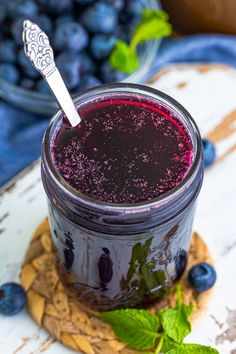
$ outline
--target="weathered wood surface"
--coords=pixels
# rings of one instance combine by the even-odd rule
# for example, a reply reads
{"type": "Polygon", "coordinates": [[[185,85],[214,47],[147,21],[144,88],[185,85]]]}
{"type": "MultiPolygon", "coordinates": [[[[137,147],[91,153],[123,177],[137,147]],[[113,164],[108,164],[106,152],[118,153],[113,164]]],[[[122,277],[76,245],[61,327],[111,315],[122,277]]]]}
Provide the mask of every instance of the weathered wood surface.
{"type": "MultiPolygon", "coordinates": [[[[193,66],[181,66],[169,68],[159,73],[152,84],[157,88],[171,95],[183,104],[190,112],[199,125],[202,135],[210,137],[216,144],[218,152],[217,162],[206,171],[203,188],[200,195],[194,227],[204,238],[208,244],[215,259],[218,275],[218,279],[214,296],[207,315],[194,329],[187,340],[215,346],[221,354],[236,354],[236,348],[236,204],[236,70],[221,66],[193,66]]],[[[19,270],[31,236],[35,228],[47,214],[46,202],[40,180],[40,174],[39,163],[35,163],[12,182],[0,191],[0,283],[11,280],[18,280],[19,270]]],[[[72,353],[72,351],[53,341],[44,330],[38,328],[25,309],[21,314],[13,318],[6,318],[0,315],[0,353],[7,354],[61,354],[72,353]]]]}

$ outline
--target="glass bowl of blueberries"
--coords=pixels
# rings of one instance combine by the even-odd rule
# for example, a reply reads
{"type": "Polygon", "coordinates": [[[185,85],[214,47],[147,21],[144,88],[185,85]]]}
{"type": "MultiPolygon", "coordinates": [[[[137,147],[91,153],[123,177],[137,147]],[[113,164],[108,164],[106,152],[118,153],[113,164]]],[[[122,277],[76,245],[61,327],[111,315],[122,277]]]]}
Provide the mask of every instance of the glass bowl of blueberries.
{"type": "Polygon", "coordinates": [[[118,38],[129,42],[133,31],[140,18],[144,8],[158,9],[158,0],[42,0],[0,0],[0,24],[1,28],[0,39],[0,97],[15,105],[30,111],[45,114],[51,114],[58,107],[48,87],[38,72],[34,69],[24,53],[22,37],[23,21],[27,18],[39,25],[39,27],[47,33],[55,53],[55,61],[71,93],[75,94],[82,90],[99,85],[103,83],[122,81],[133,82],[142,82],[149,69],[160,40],[153,40],[142,44],[139,53],[139,68],[130,75],[125,74],[112,68],[109,62],[109,56],[118,38]]]}

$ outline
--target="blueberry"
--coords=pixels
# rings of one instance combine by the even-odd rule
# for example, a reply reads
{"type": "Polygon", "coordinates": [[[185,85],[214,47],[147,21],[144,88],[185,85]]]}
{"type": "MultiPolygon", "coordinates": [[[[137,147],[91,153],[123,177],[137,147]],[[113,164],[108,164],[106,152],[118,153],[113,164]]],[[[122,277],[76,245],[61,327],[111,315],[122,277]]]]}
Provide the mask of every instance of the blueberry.
{"type": "Polygon", "coordinates": [[[37,16],[38,12],[38,6],[36,2],[31,0],[15,0],[13,1],[9,1],[8,10],[9,8],[9,15],[14,19],[20,16],[22,16],[25,18],[32,18],[37,16]]]}
{"type": "Polygon", "coordinates": [[[73,8],[73,0],[44,0],[44,4],[46,11],[54,15],[58,15],[72,12],[73,8]]]}
{"type": "Polygon", "coordinates": [[[202,139],[203,149],[204,167],[207,167],[211,165],[214,161],[216,157],[216,150],[215,146],[212,142],[207,139],[202,139]]]}
{"type": "Polygon", "coordinates": [[[46,15],[41,15],[36,18],[35,23],[44,31],[48,34],[50,34],[52,32],[53,24],[51,19],[46,15]]]}
{"type": "Polygon", "coordinates": [[[203,262],[196,265],[191,268],[189,272],[188,278],[189,282],[193,288],[195,290],[198,292],[202,292],[207,290],[209,289],[215,284],[216,280],[216,272],[213,266],[208,263],[203,262]]]}
{"type": "Polygon", "coordinates": [[[125,5],[125,1],[123,0],[106,0],[107,3],[112,5],[117,11],[119,11],[123,10],[123,9],[125,5]]]}
{"type": "Polygon", "coordinates": [[[24,289],[19,284],[13,283],[6,283],[1,286],[0,287],[0,313],[7,316],[12,316],[17,314],[22,310],[25,305],[26,301],[26,295],[24,289]]]}
{"type": "Polygon", "coordinates": [[[86,75],[86,77],[85,75],[81,81],[81,85],[79,86],[83,89],[87,89],[97,86],[101,85],[102,83],[96,76],[92,75],[86,75]]]}
{"type": "Polygon", "coordinates": [[[11,33],[13,37],[13,38],[18,45],[22,45],[23,43],[22,36],[23,24],[24,18],[20,17],[14,21],[13,22],[11,26],[11,33]]]}
{"type": "Polygon", "coordinates": [[[81,62],[81,75],[88,74],[86,73],[93,74],[96,70],[96,65],[90,54],[85,51],[79,53],[79,57],[81,62]]]}
{"type": "Polygon", "coordinates": [[[54,45],[57,50],[67,49],[75,51],[79,51],[86,47],[88,43],[88,35],[86,31],[79,23],[73,22],[65,22],[67,23],[62,23],[56,30],[54,36],[54,45]]]}
{"type": "Polygon", "coordinates": [[[58,68],[61,73],[64,80],[66,84],[69,89],[72,89],[79,86],[80,84],[80,74],[81,64],[80,60],[79,55],[73,52],[69,52],[65,51],[67,52],[62,52],[56,59],[56,61],[58,68]]]}
{"type": "Polygon", "coordinates": [[[4,79],[9,82],[13,84],[15,84],[18,82],[19,78],[19,73],[16,67],[13,65],[9,63],[3,63],[1,64],[0,65],[0,79],[4,79]]]}
{"type": "Polygon", "coordinates": [[[24,78],[20,81],[19,85],[23,88],[28,90],[32,90],[34,86],[34,80],[29,78],[24,78]]]}
{"type": "Polygon", "coordinates": [[[109,35],[99,34],[94,36],[93,35],[90,45],[90,49],[93,56],[97,59],[102,59],[108,56],[114,47],[116,42],[116,37],[112,35],[109,35]]]}
{"type": "Polygon", "coordinates": [[[56,28],[65,23],[72,22],[73,22],[73,17],[70,15],[69,14],[62,16],[58,17],[55,21],[55,24],[56,28]]]}
{"type": "Polygon", "coordinates": [[[126,11],[127,14],[133,17],[135,17],[140,18],[143,10],[146,6],[146,1],[144,0],[137,0],[133,1],[130,1],[127,6],[126,11]]]}
{"type": "Polygon", "coordinates": [[[16,61],[16,45],[13,40],[7,39],[0,42],[0,61],[4,62],[13,63],[16,61]]]}
{"type": "Polygon", "coordinates": [[[18,62],[22,69],[22,70],[28,77],[33,78],[38,78],[40,75],[36,69],[34,68],[29,60],[26,56],[24,51],[24,47],[23,49],[22,47],[18,53],[18,62]]]}
{"type": "Polygon", "coordinates": [[[96,33],[113,33],[118,23],[118,16],[116,10],[111,6],[103,1],[99,1],[84,11],[81,17],[81,20],[89,32],[96,33]]]}
{"type": "Polygon", "coordinates": [[[102,79],[105,83],[113,82],[117,82],[123,80],[126,76],[123,72],[113,69],[109,63],[107,61],[103,63],[100,69],[100,75],[102,79]]]}
{"type": "Polygon", "coordinates": [[[36,91],[45,95],[50,95],[52,94],[50,90],[50,89],[46,83],[43,79],[39,79],[36,83],[35,85],[35,89],[36,91]]]}

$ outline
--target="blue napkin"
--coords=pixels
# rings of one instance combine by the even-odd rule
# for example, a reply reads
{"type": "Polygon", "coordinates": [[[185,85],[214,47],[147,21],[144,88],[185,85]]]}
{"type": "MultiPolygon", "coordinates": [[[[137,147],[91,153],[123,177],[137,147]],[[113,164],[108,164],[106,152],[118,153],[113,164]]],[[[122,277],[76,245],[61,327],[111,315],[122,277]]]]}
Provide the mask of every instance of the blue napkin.
{"type": "MultiPolygon", "coordinates": [[[[49,117],[33,114],[22,110],[0,100],[0,181],[0,185],[6,182],[22,169],[28,165],[40,155],[42,137],[48,123],[49,117]]],[[[229,64],[236,67],[236,36],[214,35],[195,35],[177,39],[167,39],[163,40],[158,51],[149,75],[171,63],[202,62],[212,62],[229,64]]]]}

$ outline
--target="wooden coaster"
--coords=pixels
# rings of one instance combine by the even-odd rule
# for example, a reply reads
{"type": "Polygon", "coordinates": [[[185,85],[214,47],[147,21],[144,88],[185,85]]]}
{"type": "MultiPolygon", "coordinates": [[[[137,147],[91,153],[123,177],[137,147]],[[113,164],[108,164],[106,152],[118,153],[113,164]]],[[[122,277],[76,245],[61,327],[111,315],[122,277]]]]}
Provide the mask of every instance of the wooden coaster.
{"type": "MultiPolygon", "coordinates": [[[[28,308],[31,315],[38,324],[43,327],[57,340],[76,351],[88,354],[132,354],[141,352],[129,348],[123,343],[116,339],[114,332],[109,325],[101,321],[98,313],[77,304],[67,294],[64,287],[59,278],[55,262],[55,254],[53,250],[48,221],[47,218],[37,229],[32,238],[22,269],[20,277],[23,286],[27,293],[27,298],[28,308]]],[[[183,292],[184,303],[193,305],[194,311],[192,315],[191,322],[195,322],[198,318],[202,316],[206,309],[213,291],[208,291],[201,294],[197,294],[188,286],[187,279],[187,275],[188,271],[193,264],[204,261],[213,263],[206,245],[200,236],[194,231],[189,253],[187,269],[181,281],[183,292]]],[[[176,302],[175,293],[173,292],[166,296],[161,300],[151,305],[149,311],[155,313],[158,309],[173,306],[176,302]]]]}

